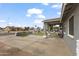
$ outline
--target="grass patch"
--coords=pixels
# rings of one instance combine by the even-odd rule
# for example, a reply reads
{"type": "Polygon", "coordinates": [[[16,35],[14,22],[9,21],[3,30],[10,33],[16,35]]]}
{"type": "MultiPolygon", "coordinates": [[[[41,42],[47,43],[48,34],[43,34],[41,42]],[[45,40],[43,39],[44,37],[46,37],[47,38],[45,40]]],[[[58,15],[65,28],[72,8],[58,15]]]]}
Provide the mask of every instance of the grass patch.
{"type": "Polygon", "coordinates": [[[35,32],[34,35],[36,35],[43,36],[44,34],[44,32],[35,32]]]}

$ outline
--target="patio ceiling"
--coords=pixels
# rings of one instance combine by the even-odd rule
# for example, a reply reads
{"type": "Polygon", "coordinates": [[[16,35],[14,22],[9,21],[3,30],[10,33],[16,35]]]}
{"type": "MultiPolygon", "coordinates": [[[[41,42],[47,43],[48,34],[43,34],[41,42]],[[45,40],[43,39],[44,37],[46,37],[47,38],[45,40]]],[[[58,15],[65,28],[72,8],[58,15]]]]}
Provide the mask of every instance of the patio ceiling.
{"type": "Polygon", "coordinates": [[[55,21],[53,22],[49,22],[46,24],[53,25],[59,25],[60,23],[60,21],[55,21]]]}

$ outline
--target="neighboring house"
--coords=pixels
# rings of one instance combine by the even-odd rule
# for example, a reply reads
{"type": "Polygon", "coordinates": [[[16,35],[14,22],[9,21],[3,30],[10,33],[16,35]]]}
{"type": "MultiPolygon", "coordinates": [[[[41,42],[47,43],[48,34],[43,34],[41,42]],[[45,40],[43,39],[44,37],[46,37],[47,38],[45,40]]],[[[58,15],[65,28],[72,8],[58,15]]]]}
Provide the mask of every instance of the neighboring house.
{"type": "Polygon", "coordinates": [[[9,31],[13,28],[9,26],[8,26],[4,28],[4,31],[9,31]]]}
{"type": "Polygon", "coordinates": [[[59,18],[56,18],[52,19],[48,19],[43,21],[44,23],[44,31],[54,31],[54,29],[56,26],[57,25],[61,25],[61,21],[60,23],[61,19],[59,18]]]}
{"type": "Polygon", "coordinates": [[[4,29],[0,27],[0,31],[2,31],[4,29]]]}
{"type": "Polygon", "coordinates": [[[6,31],[24,31],[24,29],[20,27],[8,26],[3,29],[6,31]]]}
{"type": "Polygon", "coordinates": [[[15,30],[18,31],[24,31],[24,29],[20,27],[15,27],[15,30]]]}
{"type": "Polygon", "coordinates": [[[79,4],[75,3],[66,3],[68,4],[63,4],[62,9],[62,14],[61,12],[62,18],[61,22],[63,23],[64,38],[64,40],[65,40],[72,51],[73,53],[73,55],[79,55],[79,4]]]}

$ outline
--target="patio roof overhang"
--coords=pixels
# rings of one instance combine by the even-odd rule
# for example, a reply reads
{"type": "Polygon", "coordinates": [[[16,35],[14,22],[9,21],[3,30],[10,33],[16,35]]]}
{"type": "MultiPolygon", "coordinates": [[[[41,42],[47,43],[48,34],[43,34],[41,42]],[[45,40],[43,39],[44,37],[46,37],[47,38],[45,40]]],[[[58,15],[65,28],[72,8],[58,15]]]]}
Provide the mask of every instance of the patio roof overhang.
{"type": "Polygon", "coordinates": [[[54,25],[62,23],[61,22],[61,18],[56,18],[52,19],[48,19],[43,21],[45,23],[49,24],[50,25],[54,25]]]}
{"type": "Polygon", "coordinates": [[[76,8],[78,4],[76,3],[66,3],[62,5],[61,16],[61,22],[64,22],[73,12],[76,8]]]}

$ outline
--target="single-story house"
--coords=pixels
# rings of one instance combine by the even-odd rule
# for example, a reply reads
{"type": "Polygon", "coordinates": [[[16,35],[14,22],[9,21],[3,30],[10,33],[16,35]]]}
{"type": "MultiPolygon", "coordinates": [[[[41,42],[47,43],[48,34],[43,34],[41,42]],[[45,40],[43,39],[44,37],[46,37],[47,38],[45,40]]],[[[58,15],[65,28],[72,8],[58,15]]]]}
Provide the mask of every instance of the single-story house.
{"type": "Polygon", "coordinates": [[[3,29],[6,31],[24,31],[24,29],[20,27],[8,26],[7,26],[3,29]]]}
{"type": "Polygon", "coordinates": [[[79,55],[79,4],[75,3],[66,3],[62,5],[62,9],[61,16],[62,20],[61,21],[63,24],[64,38],[64,39],[70,48],[73,53],[73,55],[79,55]]]}
{"type": "Polygon", "coordinates": [[[12,28],[13,27],[7,26],[4,28],[4,31],[10,31],[12,28]]]}
{"type": "Polygon", "coordinates": [[[59,18],[55,18],[51,19],[48,19],[43,21],[44,25],[44,31],[49,31],[53,32],[54,31],[54,27],[56,27],[56,25],[59,25],[60,27],[61,23],[61,19],[59,18]]]}
{"type": "Polygon", "coordinates": [[[0,27],[0,31],[2,31],[4,29],[0,27]]]}

